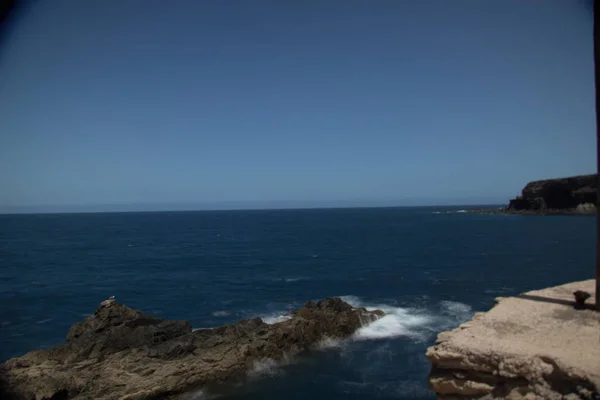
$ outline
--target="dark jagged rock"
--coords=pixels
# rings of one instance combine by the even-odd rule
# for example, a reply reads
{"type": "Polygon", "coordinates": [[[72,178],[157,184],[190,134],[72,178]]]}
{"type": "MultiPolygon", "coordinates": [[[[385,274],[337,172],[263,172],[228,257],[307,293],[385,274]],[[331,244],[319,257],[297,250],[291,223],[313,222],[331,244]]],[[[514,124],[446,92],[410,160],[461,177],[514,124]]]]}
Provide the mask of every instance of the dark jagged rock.
{"type": "Polygon", "coordinates": [[[72,326],[67,335],[66,343],[47,350],[36,350],[18,358],[11,359],[0,365],[0,399],[74,399],[87,400],[175,398],[183,393],[240,378],[257,363],[268,359],[276,361],[307,351],[326,338],[337,339],[348,337],[358,328],[383,316],[382,312],[353,307],[338,298],[330,298],[319,302],[309,302],[303,307],[290,313],[288,320],[274,324],[267,324],[258,318],[246,320],[216,328],[193,331],[189,322],[162,320],[117,303],[112,299],[102,302],[95,314],[72,326]]]}
{"type": "MultiPolygon", "coordinates": [[[[597,192],[598,178],[596,174],[565,178],[544,180],[529,182],[522,191],[522,195],[510,201],[508,210],[521,211],[537,211],[542,212],[556,210],[569,210],[576,211],[578,206],[586,204],[596,205],[597,199],[597,192]]],[[[585,208],[591,211],[591,206],[585,208]]]]}

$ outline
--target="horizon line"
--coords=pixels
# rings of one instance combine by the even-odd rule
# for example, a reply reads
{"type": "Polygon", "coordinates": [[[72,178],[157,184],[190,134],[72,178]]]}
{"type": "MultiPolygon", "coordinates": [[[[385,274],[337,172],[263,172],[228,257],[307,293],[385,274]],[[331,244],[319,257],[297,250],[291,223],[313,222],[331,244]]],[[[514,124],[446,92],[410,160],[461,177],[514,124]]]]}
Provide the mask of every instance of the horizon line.
{"type": "MultiPolygon", "coordinates": [[[[313,210],[359,209],[374,209],[397,208],[429,208],[440,207],[445,208],[450,207],[454,208],[465,207],[488,207],[493,208],[505,205],[498,203],[476,203],[474,204],[432,204],[410,205],[346,205],[328,206],[324,205],[320,206],[261,207],[245,208],[195,208],[171,209],[167,208],[163,209],[115,210],[65,210],[41,211],[37,210],[8,212],[4,211],[0,211],[0,216],[9,215],[44,215],[67,214],[95,214],[138,213],[163,213],[186,212],[209,212],[254,211],[290,211],[313,210]]],[[[26,207],[54,207],[52,206],[23,206],[26,207]]],[[[69,207],[67,206],[53,206],[56,207],[69,207]]]]}

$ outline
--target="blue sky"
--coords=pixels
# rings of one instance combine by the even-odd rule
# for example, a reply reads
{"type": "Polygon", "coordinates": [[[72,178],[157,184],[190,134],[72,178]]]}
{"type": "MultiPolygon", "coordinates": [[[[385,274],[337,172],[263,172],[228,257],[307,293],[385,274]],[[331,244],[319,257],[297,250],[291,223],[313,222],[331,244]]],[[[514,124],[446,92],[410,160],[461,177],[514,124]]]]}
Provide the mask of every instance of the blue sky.
{"type": "Polygon", "coordinates": [[[0,48],[0,210],[18,208],[102,209],[121,205],[133,208],[178,208],[184,204],[196,208],[292,205],[299,206],[330,205],[504,203],[530,180],[595,172],[595,137],[592,17],[591,2],[574,0],[430,1],[251,1],[137,0],[118,2],[61,1],[38,0],[18,13],[0,48]]]}

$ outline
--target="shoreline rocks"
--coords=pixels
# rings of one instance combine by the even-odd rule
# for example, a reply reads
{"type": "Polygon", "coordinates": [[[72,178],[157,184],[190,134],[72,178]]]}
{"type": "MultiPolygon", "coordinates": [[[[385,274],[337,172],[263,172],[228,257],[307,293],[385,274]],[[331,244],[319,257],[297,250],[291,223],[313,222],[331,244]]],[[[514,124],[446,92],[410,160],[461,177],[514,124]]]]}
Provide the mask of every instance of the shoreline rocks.
{"type": "Polygon", "coordinates": [[[74,399],[121,400],[174,398],[191,391],[240,379],[257,363],[267,359],[276,361],[308,351],[325,339],[341,339],[349,337],[360,327],[381,317],[384,312],[353,307],[338,298],[330,298],[317,302],[310,301],[302,308],[292,311],[289,319],[275,324],[267,324],[259,318],[240,321],[232,324],[210,329],[193,330],[189,322],[160,319],[117,303],[113,298],[103,301],[93,315],[73,325],[67,335],[65,343],[46,350],[35,350],[21,357],[9,359],[0,365],[0,399],[74,399]]]}

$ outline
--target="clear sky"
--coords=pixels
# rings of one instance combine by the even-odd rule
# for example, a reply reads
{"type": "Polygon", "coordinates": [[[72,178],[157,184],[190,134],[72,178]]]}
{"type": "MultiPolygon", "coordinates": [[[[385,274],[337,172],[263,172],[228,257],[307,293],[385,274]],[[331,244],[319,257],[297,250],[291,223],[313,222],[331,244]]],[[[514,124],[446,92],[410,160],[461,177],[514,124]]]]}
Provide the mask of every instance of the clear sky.
{"type": "Polygon", "coordinates": [[[591,1],[562,0],[411,0],[197,1],[133,0],[123,1],[39,0],[17,14],[0,45],[0,211],[48,206],[64,209],[100,209],[120,205],[132,208],[228,207],[285,205],[306,206],[330,205],[504,203],[531,180],[595,172],[595,136],[592,13],[591,1]]]}

